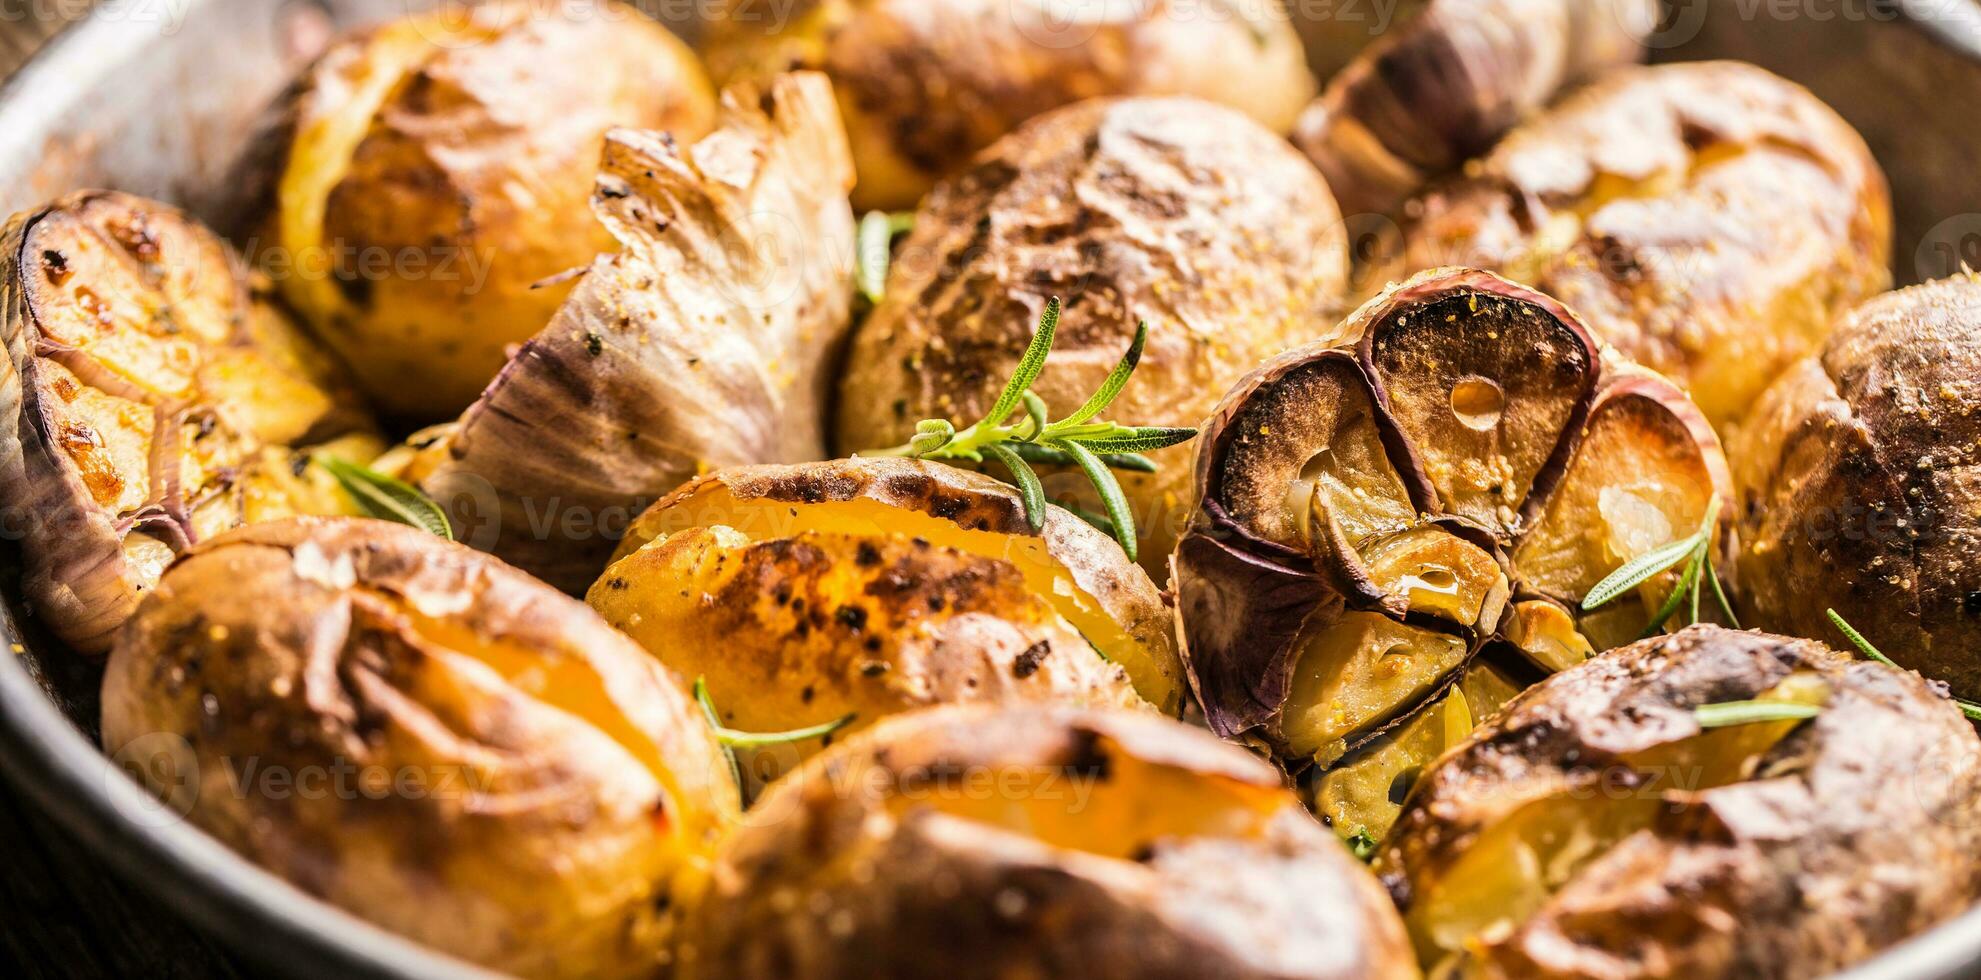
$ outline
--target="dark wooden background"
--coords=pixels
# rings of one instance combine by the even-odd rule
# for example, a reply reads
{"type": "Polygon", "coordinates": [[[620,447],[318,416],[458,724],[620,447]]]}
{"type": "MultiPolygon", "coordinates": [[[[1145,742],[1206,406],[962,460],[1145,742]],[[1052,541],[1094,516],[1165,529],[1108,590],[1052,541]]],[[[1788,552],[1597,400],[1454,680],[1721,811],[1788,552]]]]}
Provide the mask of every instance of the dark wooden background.
{"type": "MultiPolygon", "coordinates": [[[[225,978],[250,975],[249,969],[143,890],[116,877],[11,786],[0,784],[0,975],[36,978],[98,977],[225,978]]],[[[61,17],[81,15],[82,2],[24,5],[50,11],[50,19],[0,19],[0,77],[10,75],[33,49],[62,26],[61,17]]]]}

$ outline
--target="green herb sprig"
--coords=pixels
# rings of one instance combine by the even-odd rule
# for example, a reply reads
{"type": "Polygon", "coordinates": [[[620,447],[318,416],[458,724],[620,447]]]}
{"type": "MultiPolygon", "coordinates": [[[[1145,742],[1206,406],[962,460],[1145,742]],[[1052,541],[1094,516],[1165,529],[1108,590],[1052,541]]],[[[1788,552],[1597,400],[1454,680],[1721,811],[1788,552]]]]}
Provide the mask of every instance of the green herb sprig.
{"type": "Polygon", "coordinates": [[[1358,860],[1367,863],[1373,859],[1379,847],[1379,843],[1373,836],[1366,827],[1360,827],[1345,842],[1349,850],[1358,860]]]}
{"type": "Polygon", "coordinates": [[[1677,585],[1639,637],[1650,637],[1662,631],[1683,605],[1688,606],[1688,623],[1700,623],[1702,593],[1709,589],[1720,613],[1732,627],[1740,628],[1739,620],[1732,608],[1716,570],[1712,554],[1718,519],[1723,506],[1717,494],[1709,502],[1705,519],[1694,534],[1634,558],[1608,575],[1586,594],[1582,604],[1583,611],[1593,611],[1634,590],[1655,576],[1683,563],[1684,567],[1677,585]]]}
{"type": "MultiPolygon", "coordinates": [[[[1885,655],[1835,610],[1826,608],[1826,616],[1834,627],[1867,658],[1895,669],[1905,669],[1885,655]]],[[[1970,720],[1981,722],[1981,704],[1955,698],[1954,702],[1970,720]]]]}
{"type": "Polygon", "coordinates": [[[1196,428],[1123,425],[1098,419],[1127,385],[1147,344],[1148,324],[1139,322],[1131,345],[1100,386],[1077,411],[1051,422],[1047,405],[1031,390],[1051,351],[1063,306],[1057,296],[1048,301],[1038,326],[1015,371],[989,412],[974,424],[960,430],[947,419],[927,419],[918,423],[914,437],[902,446],[866,452],[860,455],[980,462],[994,460],[1010,472],[1022,498],[1029,523],[1035,532],[1043,527],[1047,506],[1043,485],[1033,467],[1039,465],[1076,467],[1095,488],[1104,508],[1105,522],[1093,522],[1115,537],[1131,560],[1137,559],[1136,527],[1127,500],[1113,471],[1155,473],[1156,463],[1141,454],[1186,442],[1197,435],[1196,428]]]}
{"type": "Polygon", "coordinates": [[[1694,709],[1695,718],[1702,729],[1713,729],[1758,723],[1815,718],[1823,710],[1818,706],[1794,702],[1749,700],[1703,705],[1694,709]]]}
{"type": "Polygon", "coordinates": [[[871,304],[877,305],[882,300],[891,263],[893,242],[897,237],[910,231],[914,224],[914,214],[909,212],[870,211],[864,215],[858,225],[856,237],[855,276],[860,293],[871,304]]]}
{"type": "Polygon", "coordinates": [[[311,460],[335,479],[342,489],[360,505],[369,517],[410,525],[451,541],[454,537],[451,525],[442,509],[433,500],[411,485],[366,467],[327,455],[317,455],[311,460]]]}

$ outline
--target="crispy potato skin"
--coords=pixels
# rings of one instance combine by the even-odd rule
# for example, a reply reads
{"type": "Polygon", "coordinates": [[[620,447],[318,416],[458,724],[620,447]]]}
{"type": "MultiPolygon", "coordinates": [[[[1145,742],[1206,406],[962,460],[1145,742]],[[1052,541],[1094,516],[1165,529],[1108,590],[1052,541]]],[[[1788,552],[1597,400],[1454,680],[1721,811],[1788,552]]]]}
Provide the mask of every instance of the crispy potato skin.
{"type": "Polygon", "coordinates": [[[762,5],[725,4],[710,25],[702,47],[712,73],[721,83],[801,68],[822,70],[833,80],[861,176],[853,201],[860,209],[912,210],[937,181],[965,169],[974,155],[1031,117],[1087,98],[1123,95],[1188,95],[1230,106],[1283,134],[1314,89],[1296,38],[1278,5],[1173,2],[1097,5],[1071,17],[1048,6],[999,0],[801,0],[776,24],[762,5]]]}
{"type": "Polygon", "coordinates": [[[1950,684],[1962,698],[1981,696],[1981,422],[1981,279],[1965,276],[1909,288],[1875,299],[1842,318],[1824,346],[1788,370],[1768,391],[1732,443],[1741,498],[1743,613],[1765,629],[1822,629],[1825,609],[1834,608],[1896,661],[1950,684]]]}
{"type": "Polygon", "coordinates": [[[1295,125],[1294,140],[1324,172],[1346,215],[1386,213],[1430,179],[1452,173],[1465,162],[1487,152],[1501,136],[1572,87],[1619,66],[1642,59],[1644,35],[1655,26],[1661,5],[1651,0],[1407,0],[1385,24],[1378,3],[1344,6],[1336,13],[1299,18],[1299,29],[1326,88],[1295,125]]]}
{"type": "Polygon", "coordinates": [[[713,91],[692,50],[662,27],[618,2],[540,4],[517,0],[402,20],[342,40],[299,78],[267,139],[288,148],[267,154],[279,161],[262,262],[280,281],[286,298],[354,367],[380,410],[410,422],[436,422],[464,408],[504,363],[505,349],[542,329],[570,290],[568,285],[533,286],[615,248],[614,240],[586,209],[603,135],[611,125],[665,130],[687,143],[709,131],[715,111],[713,91]]]}
{"type": "MultiPolygon", "coordinates": [[[[1032,120],[984,153],[971,170],[941,185],[926,202],[892,269],[885,299],[857,332],[841,388],[837,443],[848,452],[903,443],[921,418],[945,417],[967,424],[989,409],[1031,338],[1046,301],[1057,294],[1067,301],[1051,358],[1033,389],[1058,413],[1082,404],[1128,347],[1139,319],[1148,321],[1151,333],[1138,370],[1108,415],[1134,424],[1192,426],[1203,422],[1223,390],[1262,359],[1313,336],[1331,321],[1342,294],[1347,258],[1338,212],[1317,172],[1287,145],[1231,110],[1181,99],[1091,100],[1032,120]]],[[[1140,532],[1140,558],[1160,582],[1164,560],[1187,517],[1191,450],[1186,445],[1153,453],[1161,472],[1121,476],[1140,532]]],[[[1050,475],[1047,490],[1099,506],[1076,473],[1050,475]]]]}
{"type": "Polygon", "coordinates": [[[1981,741],[1949,700],[1917,675],[1849,658],[1813,642],[1705,626],[1624,647],[1551,678],[1522,695],[1423,776],[1374,867],[1408,913],[1421,882],[1467,851],[1484,828],[1528,801],[1558,791],[1597,801],[1632,785],[1630,759],[1701,734],[1694,707],[1755,698],[1798,672],[1819,676],[1830,690],[1823,712],[1782,737],[1742,781],[1691,792],[1677,786],[1684,772],[1661,784],[1666,804],[1653,822],[1581,867],[1540,909],[1501,938],[1486,941],[1468,976],[1571,977],[1601,976],[1796,977],[1822,975],[1847,966],[1966,909],[1981,891],[1981,741]]]}
{"type": "Polygon", "coordinates": [[[625,559],[656,538],[700,526],[692,515],[699,497],[723,497],[746,502],[768,501],[788,504],[791,526],[762,526],[749,515],[726,516],[725,524],[759,538],[783,538],[802,526],[801,508],[811,503],[868,502],[939,519],[960,528],[1007,536],[1009,543],[1002,560],[1014,564],[1035,560],[1024,552],[1035,541],[1125,634],[1126,640],[1141,649],[1156,680],[1140,693],[1171,715],[1182,709],[1183,669],[1176,652],[1171,613],[1155,585],[1142,570],[1128,561],[1109,536],[1060,508],[1050,508],[1041,531],[1031,530],[1020,495],[1011,487],[988,476],[932,462],[891,458],[857,458],[805,464],[732,467],[695,479],[652,506],[634,522],[620,547],[618,559],[625,559]]]}
{"type": "Polygon", "coordinates": [[[703,677],[724,726],[745,731],[786,731],[852,716],[850,724],[823,738],[765,747],[741,761],[747,782],[765,784],[831,742],[904,710],[938,704],[1050,702],[1148,710],[1120,666],[1107,662],[1039,596],[1032,595],[1014,565],[903,537],[877,538],[809,532],[757,543],[724,526],[679,532],[616,561],[586,597],[592,606],[681,677],[703,677]]]}
{"type": "Polygon", "coordinates": [[[717,833],[736,815],[736,788],[697,707],[666,671],[579,603],[478,552],[404,526],[364,520],[302,520],[252,526],[206,543],[177,563],[123,633],[103,684],[103,739],[110,753],[170,736],[189,797],[167,796],[208,832],[304,890],[412,938],[485,965],[526,975],[645,976],[660,966],[670,895],[704,870],[717,833]]]}
{"type": "Polygon", "coordinates": [[[1368,287],[1442,264],[1477,266],[1531,284],[1577,311],[1601,339],[1684,385],[1717,427],[1736,421],[1784,368],[1819,344],[1838,313],[1888,287],[1891,213],[1886,182],[1858,134],[1804,89],[1750,65],[1716,61],[1617,71],[1515,130],[1460,180],[1429,191],[1406,206],[1400,247],[1369,270],[1368,287]]]}
{"type": "Polygon", "coordinates": [[[344,513],[355,507],[325,474],[286,447],[305,445],[363,462],[383,448],[343,369],[268,302],[265,283],[247,278],[234,252],[213,233],[173,207],[122,193],[90,189],[15,216],[0,233],[0,314],[8,362],[0,383],[0,522],[22,545],[24,590],[40,617],[61,639],[85,655],[100,656],[170,558],[193,542],[245,522],[296,513],[344,513]]]}
{"type": "Polygon", "coordinates": [[[771,789],[741,829],[727,841],[709,890],[682,931],[679,977],[818,977],[1415,977],[1396,918],[1372,879],[1304,813],[1270,768],[1202,732],[1147,715],[1040,708],[994,710],[972,705],[901,715],[829,751],[771,789]],[[1087,828],[1092,838],[1059,837],[1089,811],[1106,813],[1132,825],[1087,828]],[[1031,817],[1029,827],[989,822],[1001,808],[1031,817]]]}

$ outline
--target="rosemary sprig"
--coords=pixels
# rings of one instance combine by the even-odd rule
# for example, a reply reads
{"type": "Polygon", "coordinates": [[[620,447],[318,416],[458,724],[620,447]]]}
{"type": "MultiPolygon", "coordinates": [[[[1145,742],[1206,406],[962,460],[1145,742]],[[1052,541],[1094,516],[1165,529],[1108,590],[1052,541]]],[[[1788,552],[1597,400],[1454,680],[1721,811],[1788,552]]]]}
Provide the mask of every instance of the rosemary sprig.
{"type": "Polygon", "coordinates": [[[1695,718],[1702,729],[1712,729],[1759,723],[1790,720],[1803,720],[1815,717],[1823,710],[1816,705],[1782,701],[1759,701],[1749,700],[1703,705],[1694,709],[1695,718]]]}
{"type": "MultiPolygon", "coordinates": [[[[1885,655],[1835,610],[1826,608],[1826,616],[1834,627],[1867,658],[1895,669],[1905,669],[1885,655]]],[[[1981,722],[1981,705],[1954,697],[1954,702],[1969,720],[1981,722]]]]}
{"type": "Polygon", "coordinates": [[[1634,590],[1652,578],[1683,563],[1684,567],[1676,586],[1642,633],[1641,637],[1653,636],[1663,630],[1683,605],[1688,606],[1689,623],[1701,622],[1702,592],[1709,587],[1720,613],[1732,627],[1739,628],[1740,624],[1720,581],[1712,557],[1712,549],[1722,501],[1716,494],[1709,502],[1705,519],[1694,534],[1634,558],[1608,575],[1586,594],[1582,604],[1583,611],[1593,611],[1634,590]]]}
{"type": "Polygon", "coordinates": [[[1153,473],[1157,464],[1142,454],[1186,442],[1198,433],[1195,428],[1124,425],[1098,420],[1126,386],[1138,364],[1148,338],[1148,323],[1138,323],[1133,342],[1099,387],[1078,410],[1051,422],[1046,404],[1030,389],[1041,373],[1052,348],[1062,310],[1059,298],[1049,299],[1038,326],[1014,373],[985,417],[961,430],[946,419],[929,419],[918,422],[915,435],[906,445],[861,454],[983,463],[987,457],[1009,470],[1024,502],[1028,520],[1035,532],[1043,527],[1046,511],[1045,492],[1034,465],[1065,466],[1079,469],[1097,491],[1106,515],[1105,522],[1091,521],[1114,536],[1131,560],[1137,559],[1136,530],[1128,502],[1113,471],[1153,473]]]}
{"type": "Polygon", "coordinates": [[[833,721],[790,731],[767,733],[748,732],[729,728],[722,724],[706,686],[705,677],[698,677],[694,686],[694,694],[719,742],[727,749],[760,747],[792,743],[825,736],[834,733],[854,721],[857,715],[849,713],[833,721]]]}
{"type": "Polygon", "coordinates": [[[335,479],[342,489],[358,503],[370,517],[410,525],[451,541],[454,537],[451,526],[444,512],[433,500],[411,485],[366,467],[327,455],[317,455],[311,460],[335,479]]]}
{"type": "Polygon", "coordinates": [[[858,226],[856,240],[856,281],[861,294],[869,303],[877,305],[883,298],[891,261],[893,241],[913,228],[914,214],[905,212],[870,211],[863,216],[858,226]]]}

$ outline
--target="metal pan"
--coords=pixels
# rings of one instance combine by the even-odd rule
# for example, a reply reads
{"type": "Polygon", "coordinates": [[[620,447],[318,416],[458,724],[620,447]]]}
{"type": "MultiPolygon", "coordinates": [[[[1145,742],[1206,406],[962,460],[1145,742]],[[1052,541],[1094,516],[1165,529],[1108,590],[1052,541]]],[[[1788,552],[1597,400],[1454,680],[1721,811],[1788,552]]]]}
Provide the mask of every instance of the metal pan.
{"type": "MultiPolygon", "coordinates": [[[[111,187],[173,201],[212,221],[227,218],[226,173],[262,108],[328,33],[429,5],[429,0],[110,0],[59,34],[0,89],[0,214],[12,213],[74,188],[111,187]]],[[[294,976],[431,977],[488,975],[371,926],[314,899],[246,862],[157,804],[96,748],[96,692],[100,674],[44,635],[19,603],[17,553],[0,539],[0,638],[15,654],[0,657],[0,771],[128,879],[153,892],[269,971],[294,976]]],[[[1655,41],[1659,61],[1730,57],[1753,61],[1810,86],[1861,130],[1893,181],[1898,226],[1895,276],[1903,283],[1946,275],[1964,262],[1981,266],[1981,182],[1972,178],[1972,162],[1981,158],[1981,130],[1972,115],[1981,101],[1981,3],[1963,0],[1673,0],[1667,25],[1655,41]]],[[[1981,909],[1851,972],[1850,976],[1880,980],[1930,980],[1981,974],[1981,909]]],[[[695,1],[658,0],[657,10],[692,35],[695,1]]]]}

